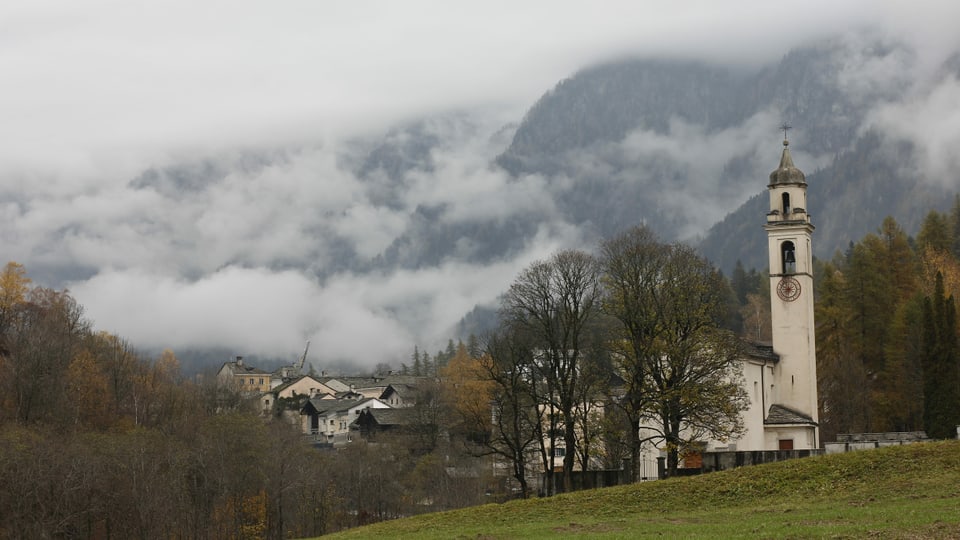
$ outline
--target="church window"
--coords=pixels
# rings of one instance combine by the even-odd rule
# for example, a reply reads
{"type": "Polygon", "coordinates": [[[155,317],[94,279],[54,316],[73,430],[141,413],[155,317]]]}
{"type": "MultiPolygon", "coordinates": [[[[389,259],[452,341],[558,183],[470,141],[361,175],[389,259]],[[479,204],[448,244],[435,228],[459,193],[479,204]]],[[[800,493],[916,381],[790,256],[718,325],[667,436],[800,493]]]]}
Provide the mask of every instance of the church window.
{"type": "Polygon", "coordinates": [[[781,244],[783,271],[784,274],[791,274],[796,272],[796,264],[795,247],[792,241],[786,241],[781,244]]]}
{"type": "Polygon", "coordinates": [[[785,192],[782,195],[782,211],[785,216],[790,213],[790,194],[785,192]]]}

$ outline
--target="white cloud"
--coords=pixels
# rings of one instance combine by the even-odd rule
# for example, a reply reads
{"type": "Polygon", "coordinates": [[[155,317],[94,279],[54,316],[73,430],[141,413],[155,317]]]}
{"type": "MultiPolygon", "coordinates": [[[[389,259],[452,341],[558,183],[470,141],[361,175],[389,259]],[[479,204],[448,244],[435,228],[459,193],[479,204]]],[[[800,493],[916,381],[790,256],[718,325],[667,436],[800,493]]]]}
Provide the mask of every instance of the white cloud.
{"type": "Polygon", "coordinates": [[[957,172],[960,168],[960,155],[955,151],[960,144],[960,81],[952,74],[929,85],[920,85],[913,96],[904,102],[890,103],[876,109],[871,116],[869,125],[895,139],[899,138],[915,143],[919,155],[916,173],[928,181],[956,189],[960,184],[957,172]]]}
{"type": "MultiPolygon", "coordinates": [[[[98,326],[144,346],[194,347],[219,344],[241,353],[294,356],[311,337],[318,354],[368,365],[406,359],[414,343],[445,342],[451,324],[477,303],[491,303],[522,267],[563,247],[590,247],[588,233],[568,224],[544,192],[567,189],[575,179],[532,176],[510,179],[488,165],[503,146],[487,137],[507,122],[516,121],[545,90],[587,64],[619,55],[683,57],[753,65],[778,58],[794,45],[856,26],[878,24],[919,48],[917,63],[933,66],[958,44],[952,22],[960,18],[956,4],[816,0],[799,7],[772,2],[663,1],[598,3],[577,1],[455,3],[436,0],[328,3],[300,0],[277,3],[174,0],[153,5],[109,0],[81,2],[42,0],[0,4],[0,114],[4,129],[0,145],[0,234],[5,256],[53,275],[85,276],[67,284],[98,326]],[[444,207],[444,224],[535,214],[542,219],[537,235],[511,259],[468,264],[448,259],[434,267],[371,275],[342,268],[344,248],[365,260],[381,253],[405,232],[418,205],[444,207]],[[381,203],[390,180],[360,180],[342,160],[346,140],[384,132],[399,121],[424,117],[442,142],[433,152],[433,171],[411,170],[393,205],[381,203]],[[450,110],[482,111],[464,122],[441,119],[450,110]]],[[[769,118],[760,114],[741,126],[718,134],[676,122],[667,137],[639,131],[607,150],[629,154],[654,151],[685,165],[710,197],[730,202],[743,194],[709,182],[725,156],[768,139],[769,118]],[[689,165],[690,152],[706,157],[689,165]]],[[[876,121],[899,125],[904,136],[923,141],[928,161],[945,174],[955,169],[956,124],[957,82],[945,83],[904,108],[879,110],[876,121]]],[[[896,73],[904,59],[851,67],[848,83],[865,87],[896,73]]],[[[719,203],[701,215],[703,226],[726,207],[719,203]]],[[[666,198],[664,204],[679,211],[690,203],[666,198]]],[[[585,154],[583,168],[605,166],[585,154]]],[[[460,239],[461,252],[470,252],[469,241],[460,239]]]]}

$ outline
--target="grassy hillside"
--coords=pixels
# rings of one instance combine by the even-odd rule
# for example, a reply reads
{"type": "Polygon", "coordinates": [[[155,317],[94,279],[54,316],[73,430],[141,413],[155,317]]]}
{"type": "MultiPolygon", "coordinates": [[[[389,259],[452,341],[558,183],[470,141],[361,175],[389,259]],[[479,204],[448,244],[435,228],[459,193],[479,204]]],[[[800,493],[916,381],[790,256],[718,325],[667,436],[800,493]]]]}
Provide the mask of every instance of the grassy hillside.
{"type": "Polygon", "coordinates": [[[581,492],[544,499],[535,499],[414,517],[347,531],[333,538],[479,538],[483,539],[569,537],[634,538],[654,537],[695,538],[960,538],[960,441],[911,445],[783,462],[693,477],[581,492]]]}

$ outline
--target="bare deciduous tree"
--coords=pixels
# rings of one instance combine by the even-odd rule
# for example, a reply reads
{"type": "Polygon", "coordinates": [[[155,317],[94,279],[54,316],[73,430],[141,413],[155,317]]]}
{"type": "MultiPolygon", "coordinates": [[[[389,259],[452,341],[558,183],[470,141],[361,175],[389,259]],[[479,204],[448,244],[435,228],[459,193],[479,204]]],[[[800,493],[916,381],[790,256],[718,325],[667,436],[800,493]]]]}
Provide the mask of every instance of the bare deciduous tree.
{"type": "MultiPolygon", "coordinates": [[[[572,475],[578,441],[576,429],[576,409],[583,355],[589,350],[589,327],[596,322],[599,312],[599,266],[595,258],[582,251],[568,250],[559,252],[546,261],[536,262],[522,272],[510,287],[504,298],[501,313],[506,323],[528,334],[536,351],[537,376],[543,380],[546,390],[542,395],[549,410],[551,427],[556,424],[562,432],[565,451],[563,459],[563,483],[565,491],[572,489],[572,475]]],[[[551,449],[558,448],[553,444],[554,432],[550,429],[551,449]]]]}

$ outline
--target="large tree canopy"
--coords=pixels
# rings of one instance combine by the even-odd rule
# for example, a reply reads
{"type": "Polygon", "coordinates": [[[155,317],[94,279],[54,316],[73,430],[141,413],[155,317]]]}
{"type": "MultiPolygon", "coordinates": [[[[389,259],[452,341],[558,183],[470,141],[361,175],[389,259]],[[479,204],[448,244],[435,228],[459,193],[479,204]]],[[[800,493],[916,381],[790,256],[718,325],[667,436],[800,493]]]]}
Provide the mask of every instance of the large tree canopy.
{"type": "MultiPolygon", "coordinates": [[[[620,403],[632,424],[653,428],[653,437],[667,444],[669,471],[676,473],[679,452],[684,446],[707,437],[725,439],[738,435],[744,429],[740,413],[748,404],[745,392],[741,389],[740,340],[731,332],[721,328],[727,309],[728,288],[724,279],[708,262],[685,245],[660,243],[648,229],[639,226],[607,241],[602,245],[605,293],[604,311],[619,322],[612,341],[618,348],[616,364],[626,385],[620,403]]],[[[631,435],[631,461],[636,463],[641,438],[631,435]]]]}

